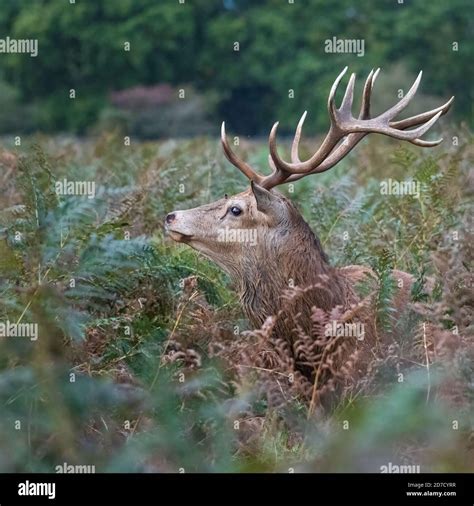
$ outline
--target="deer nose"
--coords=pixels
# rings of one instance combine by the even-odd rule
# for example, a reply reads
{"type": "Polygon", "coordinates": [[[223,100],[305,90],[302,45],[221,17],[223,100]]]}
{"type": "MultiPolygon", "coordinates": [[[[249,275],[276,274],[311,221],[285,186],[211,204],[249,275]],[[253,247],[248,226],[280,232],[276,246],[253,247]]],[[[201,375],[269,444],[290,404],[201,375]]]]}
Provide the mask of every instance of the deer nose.
{"type": "Polygon", "coordinates": [[[166,216],[165,220],[167,224],[171,224],[175,219],[176,218],[176,214],[174,213],[170,213],[166,216]]]}

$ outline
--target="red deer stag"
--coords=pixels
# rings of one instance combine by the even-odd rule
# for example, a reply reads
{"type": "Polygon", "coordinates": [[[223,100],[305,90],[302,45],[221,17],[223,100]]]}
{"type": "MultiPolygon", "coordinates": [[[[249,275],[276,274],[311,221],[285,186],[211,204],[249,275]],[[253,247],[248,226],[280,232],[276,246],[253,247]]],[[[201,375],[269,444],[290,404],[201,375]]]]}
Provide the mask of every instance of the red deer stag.
{"type": "MultiPolygon", "coordinates": [[[[359,117],[355,118],[352,113],[355,74],[351,75],[340,108],[335,105],[336,90],[347,69],[346,67],[336,79],[330,91],[328,102],[330,121],[329,131],[316,153],[305,161],[301,161],[297,152],[306,111],[298,123],[291,150],[291,162],[284,161],[277,152],[276,141],[278,122],[274,124],[269,137],[269,163],[272,173],[263,177],[232,151],[226,138],[224,123],[221,132],[221,141],[227,159],[251,181],[251,187],[243,192],[194,209],[172,212],[166,216],[165,229],[173,240],[189,245],[209,258],[227,272],[236,284],[245,313],[255,328],[260,328],[268,317],[287,311],[298,315],[300,330],[311,332],[311,316],[314,306],[328,312],[337,306],[347,309],[359,302],[353,286],[372,271],[368,268],[357,266],[335,268],[331,266],[318,238],[304,220],[293,203],[274,189],[278,185],[296,181],[307,175],[321,173],[330,169],[341,160],[369,133],[379,133],[423,147],[437,146],[443,140],[429,141],[420,139],[449,108],[454,97],[438,108],[398,121],[394,119],[411,101],[421,80],[421,72],[408,92],[396,105],[374,118],[370,115],[371,93],[378,71],[371,71],[365,83],[359,117]],[[293,307],[284,296],[290,284],[306,290],[293,307]]],[[[291,344],[294,340],[295,330],[294,319],[278,318],[273,333],[291,344]]],[[[393,276],[405,282],[397,295],[399,307],[406,302],[411,286],[411,275],[395,271],[393,276]]],[[[299,372],[314,377],[313,372],[304,370],[303,365],[299,372]]],[[[370,347],[374,344],[367,340],[365,344],[370,347]]]]}

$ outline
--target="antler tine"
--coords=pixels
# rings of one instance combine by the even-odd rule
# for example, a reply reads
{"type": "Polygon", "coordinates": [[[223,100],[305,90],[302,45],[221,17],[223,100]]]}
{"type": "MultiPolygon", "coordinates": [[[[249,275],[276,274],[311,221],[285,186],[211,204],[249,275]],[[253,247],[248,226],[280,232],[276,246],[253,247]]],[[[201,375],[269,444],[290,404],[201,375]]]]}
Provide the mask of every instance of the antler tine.
{"type": "MultiPolygon", "coordinates": [[[[271,188],[286,181],[290,175],[281,168],[276,165],[270,153],[267,159],[272,170],[272,174],[263,179],[261,185],[266,188],[271,188]]],[[[305,111],[298,122],[291,148],[291,157],[292,163],[300,163],[298,152],[299,150],[299,143],[301,136],[302,128],[308,111],[305,111]]],[[[276,130],[279,124],[277,121],[273,126],[270,134],[270,138],[276,135],[276,130]]]]}
{"type": "Polygon", "coordinates": [[[359,119],[369,119],[370,117],[371,93],[376,79],[380,70],[379,68],[375,71],[372,69],[365,83],[364,88],[362,100],[361,107],[359,115],[359,119]]]}
{"type": "Polygon", "coordinates": [[[416,141],[420,140],[418,138],[428,131],[434,123],[438,120],[442,113],[442,111],[440,111],[428,121],[417,128],[412,130],[398,130],[384,125],[380,125],[379,120],[380,117],[367,121],[372,122],[374,126],[369,125],[360,127],[356,126],[354,127],[355,131],[369,133],[379,133],[401,140],[416,141]]]}
{"type": "MultiPolygon", "coordinates": [[[[277,185],[281,184],[287,180],[290,174],[280,167],[273,159],[271,154],[268,155],[269,164],[272,169],[272,173],[268,176],[264,177],[261,182],[261,186],[267,189],[270,189],[277,185]]],[[[278,127],[279,122],[275,122],[271,130],[269,137],[269,143],[271,144],[272,140],[276,135],[276,131],[278,127]]],[[[301,129],[305,114],[303,116],[300,120],[295,134],[295,138],[293,142],[293,146],[295,145],[295,141],[296,137],[301,135],[301,129]]],[[[295,148],[297,151],[299,142],[299,137],[296,141],[296,146],[295,148]]]]}
{"type": "Polygon", "coordinates": [[[385,118],[391,119],[393,118],[406,108],[414,96],[417,90],[421,80],[422,76],[422,71],[420,71],[416,79],[411,87],[404,97],[396,104],[378,117],[381,119],[387,119],[385,118]]]}
{"type": "Polygon", "coordinates": [[[416,125],[429,119],[434,116],[437,112],[441,111],[443,115],[447,113],[451,106],[454,100],[454,96],[452,96],[446,103],[430,111],[425,112],[412,117],[397,121],[391,122],[389,123],[390,127],[398,129],[403,129],[411,127],[416,125]]]}
{"type": "Polygon", "coordinates": [[[337,77],[334,82],[330,90],[330,92],[328,98],[328,109],[330,113],[331,111],[332,110],[336,110],[335,101],[335,95],[340,82],[345,74],[348,68],[347,66],[346,66],[337,77]]]}
{"type": "Polygon", "coordinates": [[[221,131],[221,141],[224,151],[226,158],[236,167],[249,179],[254,182],[259,183],[263,180],[263,176],[259,175],[253,168],[244,161],[238,158],[235,154],[231,149],[228,143],[225,128],[225,122],[222,122],[221,131]]]}
{"type": "Polygon", "coordinates": [[[353,98],[355,82],[355,77],[356,77],[355,73],[352,73],[347,86],[345,92],[341,105],[338,110],[340,115],[343,115],[347,117],[351,117],[352,106],[353,102],[353,98]]]}
{"type": "MultiPolygon", "coordinates": [[[[302,129],[307,113],[305,110],[299,121],[296,130],[291,150],[291,157],[292,163],[300,163],[299,154],[299,144],[301,136],[302,129]]],[[[273,159],[272,162],[273,164],[273,159]]]]}
{"type": "MultiPolygon", "coordinates": [[[[406,119],[394,122],[389,123],[390,127],[400,129],[404,129],[409,127],[414,126],[433,117],[439,113],[438,117],[442,116],[447,113],[450,108],[452,103],[455,100],[453,95],[446,103],[439,107],[427,112],[416,115],[406,119]]],[[[435,141],[427,141],[420,139],[413,139],[409,141],[416,145],[423,147],[433,147],[439,145],[443,141],[443,137],[435,141]]]]}

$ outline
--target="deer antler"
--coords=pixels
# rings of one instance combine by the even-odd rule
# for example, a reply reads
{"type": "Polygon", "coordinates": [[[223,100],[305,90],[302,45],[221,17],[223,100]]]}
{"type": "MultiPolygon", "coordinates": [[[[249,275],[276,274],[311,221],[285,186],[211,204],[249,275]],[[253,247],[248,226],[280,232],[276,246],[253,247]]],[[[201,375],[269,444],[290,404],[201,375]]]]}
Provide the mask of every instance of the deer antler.
{"type": "Polygon", "coordinates": [[[303,163],[299,158],[298,152],[302,129],[307,111],[302,116],[297,127],[291,149],[291,163],[285,161],[280,158],[276,145],[277,122],[273,125],[269,138],[269,163],[272,169],[272,174],[265,176],[260,175],[232,152],[227,142],[224,125],[222,124],[222,142],[227,158],[251,180],[268,189],[284,183],[295,181],[309,174],[319,173],[329,170],[343,158],[369,133],[379,133],[398,139],[405,140],[422,147],[432,147],[438,145],[443,140],[425,141],[419,138],[430,129],[440,116],[448,111],[455,97],[438,108],[398,121],[392,121],[411,101],[417,90],[422,76],[421,72],[408,92],[398,103],[385,112],[374,118],[370,118],[370,102],[373,85],[380,70],[371,71],[365,83],[360,112],[358,118],[353,117],[352,108],[355,78],[355,74],[351,75],[340,107],[336,109],[335,102],[336,89],[347,70],[347,66],[336,79],[331,89],[328,100],[328,109],[331,123],[329,131],[321,145],[314,155],[303,163]],[[411,130],[406,130],[411,127],[418,127],[411,130]]]}
{"type": "Polygon", "coordinates": [[[261,184],[264,178],[255,171],[244,161],[238,158],[235,154],[231,149],[228,143],[225,128],[225,122],[223,122],[221,128],[221,142],[226,156],[229,161],[235,166],[249,179],[257,183],[261,184]]]}

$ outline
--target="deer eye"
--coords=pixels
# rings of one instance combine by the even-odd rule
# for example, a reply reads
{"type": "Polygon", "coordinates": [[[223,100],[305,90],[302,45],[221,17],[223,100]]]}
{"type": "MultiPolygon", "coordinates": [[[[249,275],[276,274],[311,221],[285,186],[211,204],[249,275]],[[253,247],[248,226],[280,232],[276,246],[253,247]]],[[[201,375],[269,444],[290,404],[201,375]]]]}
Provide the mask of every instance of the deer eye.
{"type": "Polygon", "coordinates": [[[235,216],[239,216],[242,212],[242,211],[239,207],[235,206],[233,206],[230,208],[230,212],[235,216]]]}

